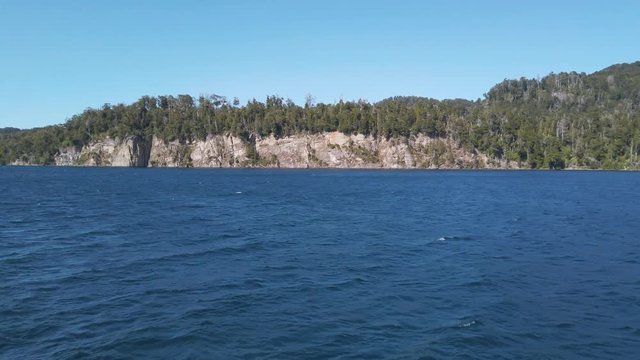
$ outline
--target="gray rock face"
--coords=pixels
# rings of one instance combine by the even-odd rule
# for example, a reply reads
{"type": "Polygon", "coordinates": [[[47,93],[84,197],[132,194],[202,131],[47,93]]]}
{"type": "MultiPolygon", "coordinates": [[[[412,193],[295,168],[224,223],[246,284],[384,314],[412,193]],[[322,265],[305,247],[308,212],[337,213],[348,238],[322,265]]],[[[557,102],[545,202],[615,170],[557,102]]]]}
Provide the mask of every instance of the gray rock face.
{"type": "Polygon", "coordinates": [[[155,167],[239,167],[247,165],[247,145],[240,138],[230,135],[219,135],[215,136],[208,136],[206,140],[202,141],[197,141],[187,144],[182,144],[176,141],[172,142],[165,142],[155,137],[153,138],[149,162],[148,166],[155,167]]]}
{"type": "Polygon", "coordinates": [[[152,145],[138,137],[129,137],[115,147],[111,157],[111,166],[128,167],[146,167],[149,161],[151,146],[152,145]]]}
{"type": "Polygon", "coordinates": [[[232,135],[210,135],[204,140],[185,143],[164,141],[155,137],[149,141],[136,137],[129,137],[122,140],[106,139],[90,143],[81,149],[73,148],[61,149],[55,159],[56,165],[151,167],[271,167],[294,168],[415,168],[441,169],[480,168],[519,168],[518,164],[501,160],[493,159],[484,154],[468,151],[451,138],[431,138],[421,134],[405,138],[377,138],[361,135],[349,135],[338,132],[317,134],[301,134],[282,138],[253,136],[247,141],[232,135]]]}
{"type": "Polygon", "coordinates": [[[122,140],[106,139],[93,142],[79,149],[74,147],[63,148],[55,158],[55,164],[61,166],[108,166],[131,167],[147,167],[151,145],[143,139],[138,137],[128,137],[122,140]]]}
{"type": "Polygon", "coordinates": [[[261,159],[274,159],[266,165],[293,168],[310,168],[319,167],[342,168],[426,168],[433,169],[444,168],[449,169],[472,168],[518,168],[518,164],[492,159],[485,155],[467,151],[452,139],[444,138],[430,138],[422,134],[406,138],[397,138],[387,139],[361,135],[348,135],[338,132],[309,135],[299,135],[277,139],[272,136],[256,140],[256,147],[261,159]]]}
{"type": "Polygon", "coordinates": [[[71,166],[76,165],[82,149],[74,147],[68,147],[60,149],[59,154],[55,156],[55,165],[60,166],[71,166]]]}

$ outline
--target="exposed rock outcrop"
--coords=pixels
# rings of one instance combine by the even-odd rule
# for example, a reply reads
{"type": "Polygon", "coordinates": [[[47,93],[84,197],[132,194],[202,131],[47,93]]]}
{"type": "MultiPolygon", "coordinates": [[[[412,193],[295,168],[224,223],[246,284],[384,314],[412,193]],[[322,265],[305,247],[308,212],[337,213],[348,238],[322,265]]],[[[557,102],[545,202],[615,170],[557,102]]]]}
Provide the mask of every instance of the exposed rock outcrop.
{"type": "Polygon", "coordinates": [[[88,166],[106,166],[129,167],[146,167],[148,163],[151,146],[149,142],[139,137],[132,136],[122,140],[110,139],[109,138],[95,141],[81,148],[71,147],[61,149],[59,153],[54,159],[56,165],[65,166],[75,165],[88,166]]]}
{"type": "Polygon", "coordinates": [[[431,138],[421,134],[405,138],[386,138],[361,135],[349,135],[338,132],[316,134],[302,134],[280,138],[252,136],[247,140],[233,135],[210,135],[204,140],[181,143],[177,141],[168,142],[156,137],[148,141],[138,137],[129,137],[122,140],[106,139],[93,142],[79,149],[74,147],[62,149],[55,159],[56,165],[182,167],[271,167],[294,168],[418,168],[441,169],[482,168],[518,168],[519,164],[502,160],[493,159],[484,154],[466,150],[451,138],[431,138]]]}

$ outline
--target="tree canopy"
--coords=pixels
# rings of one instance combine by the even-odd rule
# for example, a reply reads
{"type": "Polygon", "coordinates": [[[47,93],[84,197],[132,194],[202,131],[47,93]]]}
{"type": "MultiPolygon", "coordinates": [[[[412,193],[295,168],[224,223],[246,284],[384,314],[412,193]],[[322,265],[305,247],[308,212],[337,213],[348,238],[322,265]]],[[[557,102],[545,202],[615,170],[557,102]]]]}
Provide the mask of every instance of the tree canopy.
{"type": "Polygon", "coordinates": [[[303,106],[278,96],[268,96],[264,102],[252,100],[241,106],[237,100],[217,95],[194,97],[189,95],[167,96],[144,96],[132,104],[106,104],[98,109],[89,108],[60,125],[28,130],[10,128],[0,129],[0,165],[20,161],[49,165],[62,147],[80,147],[97,139],[136,136],[188,143],[211,135],[231,133],[248,140],[251,135],[283,137],[296,134],[332,131],[381,137],[408,137],[421,133],[431,137],[450,137],[471,151],[477,150],[496,158],[519,162],[532,168],[562,169],[568,166],[607,169],[639,168],[640,114],[640,62],[615,65],[589,75],[575,72],[552,74],[540,79],[505,80],[489,90],[482,100],[472,101],[460,99],[442,101],[423,97],[393,97],[374,103],[363,100],[338,102],[332,104],[316,103],[310,95],[303,106]]]}

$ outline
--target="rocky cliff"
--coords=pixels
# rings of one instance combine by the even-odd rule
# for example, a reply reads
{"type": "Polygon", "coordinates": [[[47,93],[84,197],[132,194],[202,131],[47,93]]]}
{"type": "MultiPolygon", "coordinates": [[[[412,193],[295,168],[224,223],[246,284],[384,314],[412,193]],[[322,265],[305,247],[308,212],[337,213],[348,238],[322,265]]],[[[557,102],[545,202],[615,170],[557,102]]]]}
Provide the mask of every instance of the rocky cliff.
{"type": "Polygon", "coordinates": [[[123,140],[105,139],[93,142],[81,148],[62,148],[55,159],[56,165],[148,167],[270,167],[293,168],[409,168],[448,169],[475,168],[518,168],[519,164],[491,158],[484,154],[467,151],[451,138],[431,138],[424,135],[389,139],[360,135],[349,135],[338,132],[317,134],[303,134],[281,138],[252,136],[247,140],[229,134],[210,136],[203,140],[186,143],[164,141],[156,137],[147,141],[138,137],[128,137],[123,140]]]}
{"type": "Polygon", "coordinates": [[[70,147],[61,149],[59,153],[55,158],[55,164],[61,166],[70,166],[74,165],[91,166],[107,166],[130,167],[147,167],[152,144],[139,137],[129,137],[122,140],[106,139],[95,141],[81,148],[70,147]]]}

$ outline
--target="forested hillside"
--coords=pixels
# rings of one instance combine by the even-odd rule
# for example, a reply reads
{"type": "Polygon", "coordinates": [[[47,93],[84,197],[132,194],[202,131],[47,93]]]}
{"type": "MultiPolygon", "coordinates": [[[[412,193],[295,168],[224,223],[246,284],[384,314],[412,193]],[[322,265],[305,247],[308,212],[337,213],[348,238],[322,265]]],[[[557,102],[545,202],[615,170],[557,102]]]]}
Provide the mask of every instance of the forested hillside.
{"type": "Polygon", "coordinates": [[[572,73],[551,74],[541,79],[506,80],[490,89],[482,100],[472,101],[458,99],[441,101],[418,97],[394,97],[375,103],[364,101],[343,101],[333,104],[315,103],[310,96],[303,106],[277,96],[269,96],[264,103],[253,100],[242,106],[236,101],[217,95],[194,98],[190,95],[143,97],[133,104],[104,105],[101,109],[88,109],[68,120],[65,124],[22,131],[10,128],[0,129],[0,164],[9,164],[18,161],[25,163],[50,164],[61,148],[73,146],[79,147],[99,139],[135,136],[187,143],[210,135],[231,133],[249,142],[256,136],[273,135],[277,138],[303,133],[315,133],[331,131],[391,138],[411,137],[421,133],[430,137],[452,139],[468,150],[483,152],[495,158],[517,162],[526,167],[559,169],[567,167],[579,168],[634,169],[640,168],[638,157],[640,137],[640,61],[630,64],[615,65],[592,74],[572,73]]]}

